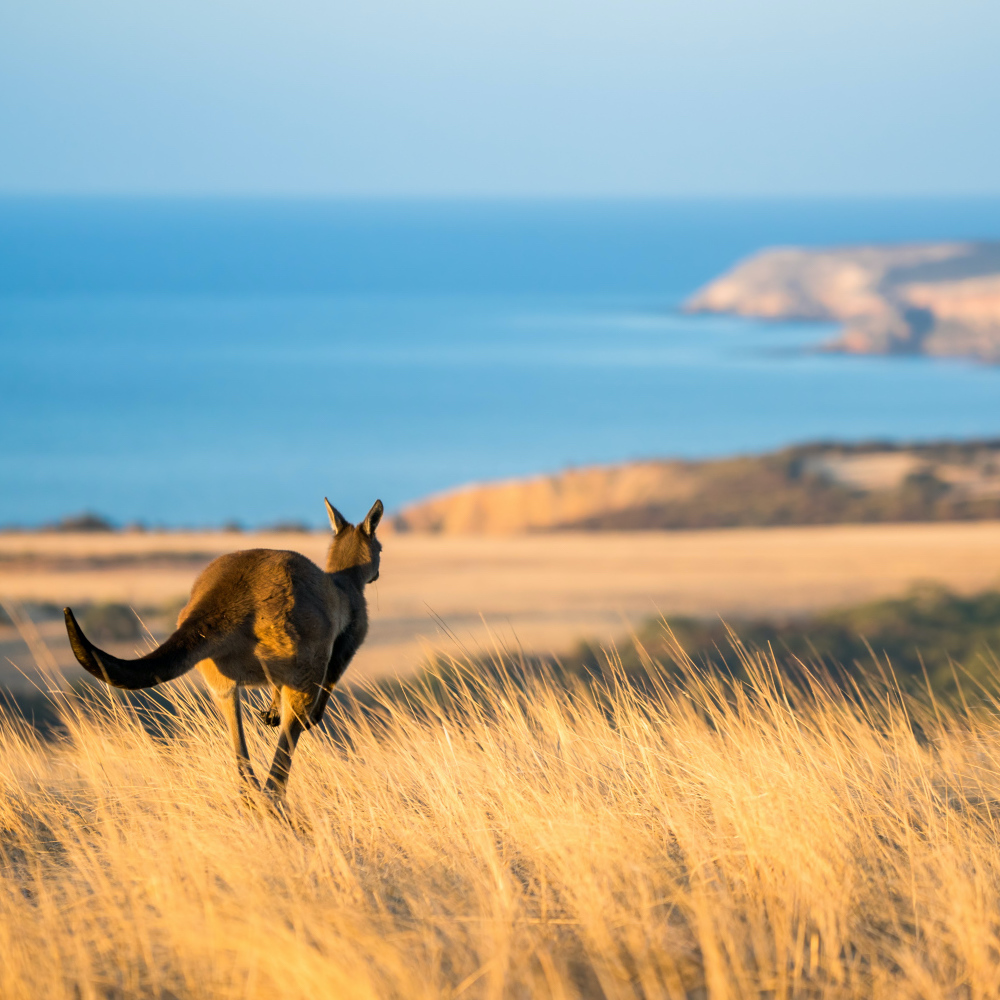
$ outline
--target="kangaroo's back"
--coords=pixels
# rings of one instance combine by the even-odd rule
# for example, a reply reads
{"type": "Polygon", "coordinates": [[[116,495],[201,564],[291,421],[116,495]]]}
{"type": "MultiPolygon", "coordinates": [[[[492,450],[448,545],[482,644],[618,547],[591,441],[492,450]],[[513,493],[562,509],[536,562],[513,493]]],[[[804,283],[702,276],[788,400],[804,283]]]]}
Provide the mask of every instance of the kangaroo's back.
{"type": "Polygon", "coordinates": [[[178,616],[178,628],[195,624],[200,630],[229,638],[226,647],[245,645],[254,647],[254,652],[265,657],[286,658],[304,653],[303,645],[310,647],[326,642],[344,628],[349,614],[349,607],[341,594],[332,587],[326,574],[305,556],[292,551],[265,549],[250,549],[220,556],[209,565],[196,580],[189,600],[178,616]]]}

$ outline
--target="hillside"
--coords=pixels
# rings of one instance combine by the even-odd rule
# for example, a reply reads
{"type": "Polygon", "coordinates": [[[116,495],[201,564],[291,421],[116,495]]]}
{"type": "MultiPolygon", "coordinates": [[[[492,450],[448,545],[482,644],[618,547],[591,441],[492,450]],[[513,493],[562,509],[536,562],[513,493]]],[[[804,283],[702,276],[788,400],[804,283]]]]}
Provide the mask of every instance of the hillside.
{"type": "Polygon", "coordinates": [[[914,354],[969,357],[1000,364],[1000,243],[946,243],[887,246],[864,246],[828,249],[774,248],[755,254],[694,295],[685,305],[686,312],[726,313],[772,319],[832,321],[844,324],[837,338],[827,345],[831,349],[864,354],[914,354]]]}
{"type": "Polygon", "coordinates": [[[568,470],[557,474],[466,487],[407,506],[395,517],[396,530],[453,534],[505,534],[531,531],[677,529],[753,526],[1000,519],[1000,440],[898,447],[882,444],[850,445],[819,444],[799,446],[768,454],[695,462],[661,460],[568,470]]]}

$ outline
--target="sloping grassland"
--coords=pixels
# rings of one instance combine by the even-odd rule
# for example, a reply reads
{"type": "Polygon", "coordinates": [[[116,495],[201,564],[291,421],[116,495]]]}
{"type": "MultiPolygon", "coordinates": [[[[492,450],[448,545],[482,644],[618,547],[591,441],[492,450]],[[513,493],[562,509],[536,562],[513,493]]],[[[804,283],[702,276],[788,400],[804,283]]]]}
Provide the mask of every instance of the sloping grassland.
{"type": "MultiPolygon", "coordinates": [[[[784,678],[772,660],[744,655],[739,683],[701,670],[674,648],[669,669],[647,658],[642,692],[609,667],[594,683],[496,661],[488,673],[453,663],[449,680],[337,703],[332,726],[302,739],[285,817],[240,804],[228,738],[197,696],[175,681],[175,715],[149,718],[117,701],[65,704],[66,735],[50,745],[8,722],[0,730],[0,988],[4,1000],[259,998],[603,998],[811,997],[816,998],[994,998],[1000,990],[1000,740],[994,716],[903,693],[875,676],[848,697],[817,673],[784,678]]],[[[274,738],[251,724],[254,759],[266,759],[274,738]]]]}

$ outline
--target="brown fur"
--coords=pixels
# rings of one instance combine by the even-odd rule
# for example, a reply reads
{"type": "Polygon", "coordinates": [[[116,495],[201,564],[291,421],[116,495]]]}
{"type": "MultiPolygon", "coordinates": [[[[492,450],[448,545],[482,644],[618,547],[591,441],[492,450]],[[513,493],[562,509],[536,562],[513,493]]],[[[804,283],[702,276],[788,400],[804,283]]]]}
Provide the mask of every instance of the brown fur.
{"type": "Polygon", "coordinates": [[[325,572],[304,556],[287,550],[253,549],[224,555],[211,562],[195,581],[189,601],[179,614],[177,630],[155,651],[135,661],[122,660],[94,647],[82,633],[70,608],[65,611],[68,632],[76,657],[84,668],[111,685],[132,689],[150,687],[197,667],[212,690],[229,727],[241,777],[252,788],[259,787],[252,769],[244,737],[239,688],[272,685],[275,693],[264,720],[280,727],[278,745],[265,789],[276,800],[284,795],[295,746],[302,730],[320,721],[333,688],[367,634],[368,622],[364,586],[378,578],[381,546],[374,533],[384,510],[377,500],[361,525],[353,526],[326,500],[333,533],[325,572]]]}

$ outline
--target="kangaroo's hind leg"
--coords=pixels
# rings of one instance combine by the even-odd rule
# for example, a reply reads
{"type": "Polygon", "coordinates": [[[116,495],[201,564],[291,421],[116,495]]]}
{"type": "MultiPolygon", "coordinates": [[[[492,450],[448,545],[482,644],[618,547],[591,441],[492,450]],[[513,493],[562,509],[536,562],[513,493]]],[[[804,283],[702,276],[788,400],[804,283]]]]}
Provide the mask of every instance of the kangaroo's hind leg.
{"type": "MultiPolygon", "coordinates": [[[[318,725],[322,720],[324,712],[335,685],[344,673],[368,633],[367,618],[355,618],[336,638],[326,670],[322,686],[312,706],[309,725],[318,725]]],[[[279,726],[281,721],[281,688],[275,685],[270,705],[260,711],[260,718],[269,726],[279,726]]]]}
{"type": "Polygon", "coordinates": [[[281,688],[281,700],[280,731],[276,750],[271,769],[264,789],[276,802],[281,800],[284,796],[287,786],[292,759],[299,737],[307,725],[316,697],[316,691],[305,692],[293,689],[286,686],[281,688]]]}
{"type": "Polygon", "coordinates": [[[243,726],[240,690],[237,684],[219,671],[214,662],[208,660],[199,664],[199,669],[212,690],[221,714],[226,722],[228,727],[244,792],[249,789],[259,791],[259,784],[253,772],[243,726]]]}
{"type": "Polygon", "coordinates": [[[237,760],[238,771],[245,788],[258,791],[260,786],[254,774],[246,742],[242,718],[240,687],[234,684],[231,692],[227,695],[218,699],[221,711],[227,722],[237,760]]]}

